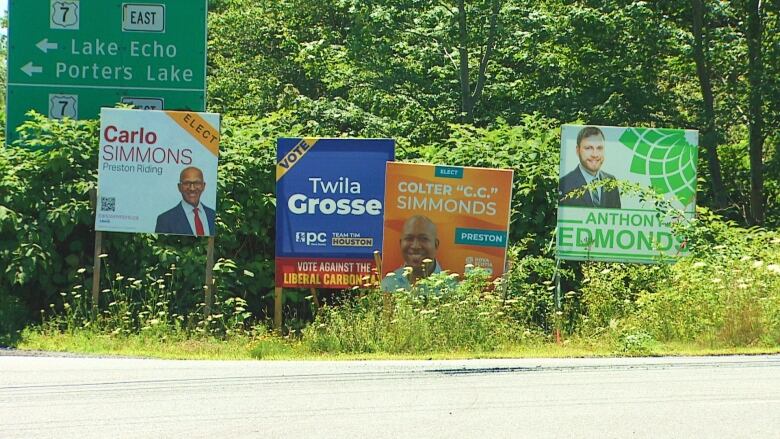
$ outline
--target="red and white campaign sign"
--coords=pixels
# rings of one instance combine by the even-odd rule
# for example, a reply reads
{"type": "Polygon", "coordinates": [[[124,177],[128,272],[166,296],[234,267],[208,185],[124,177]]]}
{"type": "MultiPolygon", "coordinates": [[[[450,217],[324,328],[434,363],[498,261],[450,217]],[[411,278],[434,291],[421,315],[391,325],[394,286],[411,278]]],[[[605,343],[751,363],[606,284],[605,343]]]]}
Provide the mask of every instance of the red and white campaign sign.
{"type": "Polygon", "coordinates": [[[211,236],[215,235],[217,171],[220,135],[220,114],[180,111],[157,111],[103,108],[101,114],[98,189],[95,229],[101,231],[172,234],[198,236],[211,236]]]}

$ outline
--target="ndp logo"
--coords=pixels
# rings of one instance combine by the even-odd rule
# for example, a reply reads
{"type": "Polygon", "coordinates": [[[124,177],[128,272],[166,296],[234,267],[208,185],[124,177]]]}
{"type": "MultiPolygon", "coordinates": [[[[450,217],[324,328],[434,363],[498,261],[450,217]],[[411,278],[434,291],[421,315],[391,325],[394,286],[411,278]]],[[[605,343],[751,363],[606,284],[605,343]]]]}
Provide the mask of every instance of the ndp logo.
{"type": "Polygon", "coordinates": [[[303,243],[310,246],[326,246],[326,233],[322,232],[296,232],[295,237],[295,241],[299,243],[303,243]]]}

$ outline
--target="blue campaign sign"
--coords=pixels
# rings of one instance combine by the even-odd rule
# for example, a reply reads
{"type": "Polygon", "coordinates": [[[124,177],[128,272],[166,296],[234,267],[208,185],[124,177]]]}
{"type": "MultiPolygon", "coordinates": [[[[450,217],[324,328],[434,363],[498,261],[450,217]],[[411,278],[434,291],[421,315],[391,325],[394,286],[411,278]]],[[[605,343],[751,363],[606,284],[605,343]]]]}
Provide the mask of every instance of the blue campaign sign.
{"type": "Polygon", "coordinates": [[[385,171],[387,162],[394,160],[394,140],[390,139],[282,138],[277,143],[276,277],[278,286],[291,287],[296,286],[342,288],[361,284],[360,278],[371,271],[373,252],[382,249],[385,171]]]}

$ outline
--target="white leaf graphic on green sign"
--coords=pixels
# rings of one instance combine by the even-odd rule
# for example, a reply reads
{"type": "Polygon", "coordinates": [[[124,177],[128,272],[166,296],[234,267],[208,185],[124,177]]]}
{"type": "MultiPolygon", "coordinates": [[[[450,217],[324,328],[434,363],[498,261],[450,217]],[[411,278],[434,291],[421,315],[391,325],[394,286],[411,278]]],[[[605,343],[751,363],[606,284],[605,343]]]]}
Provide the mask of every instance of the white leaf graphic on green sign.
{"type": "Polygon", "coordinates": [[[672,129],[628,128],[621,136],[619,141],[635,153],[630,168],[632,173],[649,176],[653,189],[660,194],[672,194],[684,207],[694,200],[696,192],[696,172],[697,146],[690,144],[685,137],[685,131],[672,129]]]}

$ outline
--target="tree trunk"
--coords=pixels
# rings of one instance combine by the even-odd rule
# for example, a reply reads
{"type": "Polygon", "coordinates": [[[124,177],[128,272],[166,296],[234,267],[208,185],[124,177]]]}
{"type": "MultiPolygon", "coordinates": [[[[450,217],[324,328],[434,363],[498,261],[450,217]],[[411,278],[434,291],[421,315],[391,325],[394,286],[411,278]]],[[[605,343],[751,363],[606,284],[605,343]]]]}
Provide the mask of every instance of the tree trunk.
{"type": "Polygon", "coordinates": [[[751,204],[751,223],[758,226],[764,222],[763,180],[763,117],[762,106],[763,102],[762,95],[763,67],[762,50],[762,0],[746,0],[745,5],[745,10],[747,29],[746,37],[748,48],[748,74],[749,96],[748,115],[751,192],[750,200],[751,204]]]}
{"type": "Polygon", "coordinates": [[[467,20],[465,6],[465,0],[458,0],[459,53],[459,57],[461,94],[461,112],[464,122],[469,123],[473,121],[473,111],[474,103],[471,97],[470,81],[469,60],[467,34],[467,20]]]}
{"type": "Polygon", "coordinates": [[[458,0],[458,16],[459,38],[458,47],[460,59],[459,68],[461,91],[461,112],[464,123],[473,123],[475,107],[480,98],[486,82],[486,71],[494,49],[497,31],[498,21],[501,5],[501,0],[494,0],[492,4],[488,37],[480,63],[477,79],[472,93],[470,78],[467,18],[465,6],[465,0],[458,0]]]}
{"type": "Polygon", "coordinates": [[[488,64],[492,55],[495,43],[497,30],[498,18],[500,12],[501,4],[500,0],[493,0],[490,18],[490,25],[488,37],[483,55],[480,61],[479,71],[477,80],[472,97],[472,108],[470,118],[472,122],[474,117],[473,110],[473,105],[480,99],[486,80],[486,75],[488,64]]]}
{"type": "Polygon", "coordinates": [[[721,166],[717,152],[718,142],[718,135],[715,122],[714,99],[711,81],[711,73],[709,59],[705,53],[705,49],[707,45],[707,39],[704,33],[705,25],[704,26],[705,12],[703,0],[692,0],[693,26],[693,54],[702,95],[704,116],[701,142],[705,149],[711,181],[711,188],[716,208],[721,209],[728,205],[728,196],[723,184],[721,166]]]}

